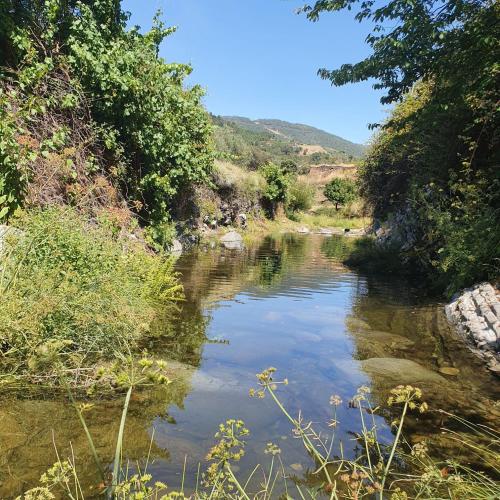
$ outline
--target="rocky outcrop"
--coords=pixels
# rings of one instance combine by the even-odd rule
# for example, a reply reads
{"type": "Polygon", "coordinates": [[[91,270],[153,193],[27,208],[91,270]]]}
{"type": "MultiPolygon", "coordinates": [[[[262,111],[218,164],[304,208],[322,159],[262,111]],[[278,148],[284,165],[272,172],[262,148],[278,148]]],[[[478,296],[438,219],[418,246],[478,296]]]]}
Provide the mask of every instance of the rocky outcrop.
{"type": "Polygon", "coordinates": [[[482,283],[464,291],[445,307],[447,318],[464,337],[474,352],[483,358],[487,363],[488,368],[500,375],[500,298],[499,293],[490,283],[482,283]]]}
{"type": "Polygon", "coordinates": [[[418,237],[412,208],[408,205],[390,214],[384,222],[375,220],[373,224],[372,229],[376,237],[376,241],[379,246],[395,248],[403,252],[410,250],[417,241],[418,237]]]}
{"type": "Polygon", "coordinates": [[[183,250],[183,246],[181,242],[177,239],[173,239],[170,249],[170,254],[174,256],[179,256],[182,254],[183,250]]]}

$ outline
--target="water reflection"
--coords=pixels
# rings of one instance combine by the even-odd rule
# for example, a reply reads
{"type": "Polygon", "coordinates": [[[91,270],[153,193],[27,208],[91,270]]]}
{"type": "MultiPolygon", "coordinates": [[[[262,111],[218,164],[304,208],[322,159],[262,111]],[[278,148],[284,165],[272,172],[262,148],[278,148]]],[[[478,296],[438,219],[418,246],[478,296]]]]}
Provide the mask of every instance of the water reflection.
{"type": "MultiPolygon", "coordinates": [[[[268,237],[240,252],[202,247],[178,260],[178,269],[182,274],[187,300],[182,304],[175,324],[161,330],[146,346],[158,355],[177,360],[174,371],[186,373],[174,392],[158,396],[143,394],[137,396],[127,428],[126,449],[131,459],[144,458],[152,436],[155,461],[148,470],[174,487],[179,484],[184,456],[188,455],[187,470],[188,488],[195,482],[198,461],[203,461],[218,423],[229,418],[243,418],[251,431],[247,454],[240,465],[242,473],[261,460],[268,441],[278,442],[291,473],[306,476],[314,465],[305,458],[299,443],[290,436],[290,427],[269,400],[257,401],[248,398],[248,390],[255,385],[255,374],[268,366],[276,366],[283,377],[287,376],[291,383],[282,394],[284,402],[295,413],[302,409],[306,417],[324,423],[331,417],[328,399],[334,392],[347,401],[361,384],[371,385],[376,403],[384,402],[388,389],[400,382],[421,385],[431,406],[458,409],[462,414],[491,424],[498,422],[498,412],[491,401],[498,395],[493,379],[475,358],[450,331],[442,313],[442,305],[405,281],[358,274],[341,265],[353,242],[348,238],[313,235],[283,235],[277,238],[268,237]],[[439,373],[444,366],[458,368],[456,377],[439,373]],[[297,474],[297,463],[303,472],[297,474]]],[[[47,465],[53,463],[52,429],[61,448],[72,442],[83,465],[91,463],[72,410],[65,401],[17,401],[3,404],[0,414],[0,460],[9,467],[0,467],[0,496],[8,497],[31,484],[47,465]]],[[[98,403],[89,416],[102,456],[110,461],[114,434],[119,420],[120,402],[98,403]]],[[[409,424],[412,435],[432,434],[439,438],[439,421],[431,414],[409,424]]],[[[338,415],[346,430],[358,427],[359,412],[343,406],[338,415]]],[[[345,433],[346,453],[355,454],[355,445],[345,433]]],[[[384,438],[389,440],[390,430],[385,426],[384,438]]],[[[94,477],[85,477],[89,485],[95,484],[94,477]]]]}

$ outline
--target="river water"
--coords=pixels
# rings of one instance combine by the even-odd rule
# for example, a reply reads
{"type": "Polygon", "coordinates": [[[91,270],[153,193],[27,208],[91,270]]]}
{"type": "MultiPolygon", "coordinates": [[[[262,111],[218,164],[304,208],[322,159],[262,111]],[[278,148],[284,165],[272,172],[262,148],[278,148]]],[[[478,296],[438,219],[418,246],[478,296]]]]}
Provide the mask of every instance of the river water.
{"type": "MultiPolygon", "coordinates": [[[[401,277],[386,275],[369,276],[349,269],[341,264],[354,240],[335,236],[283,234],[277,237],[266,237],[240,251],[201,247],[181,257],[176,264],[185,287],[186,301],[181,305],[174,324],[162,330],[146,347],[156,355],[169,360],[173,383],[166,388],[134,393],[126,427],[124,449],[131,468],[141,466],[149,455],[148,473],[176,488],[181,484],[185,459],[184,485],[188,492],[194,486],[199,463],[202,470],[206,467],[205,455],[213,444],[218,424],[229,418],[243,419],[250,432],[245,456],[235,469],[244,478],[255,465],[270,460],[263,452],[270,441],[279,446],[287,470],[297,481],[307,483],[312,465],[297,439],[292,437],[289,424],[271,400],[248,398],[249,389],[256,386],[255,374],[272,365],[277,368],[277,378],[288,378],[289,384],[279,388],[280,397],[293,415],[301,411],[305,419],[314,421],[320,429],[328,430],[326,423],[333,416],[329,398],[337,393],[344,402],[339,408],[339,436],[343,441],[346,455],[355,456],[357,446],[350,432],[359,430],[359,412],[346,404],[361,384],[370,387],[373,404],[384,404],[389,389],[401,383],[422,387],[428,406],[455,412],[477,422],[499,426],[498,383],[447,326],[442,302],[401,277]]],[[[56,460],[56,450],[62,458],[74,455],[81,482],[89,496],[97,495],[98,483],[83,433],[71,406],[63,398],[3,398],[0,410],[0,498],[9,498],[36,484],[41,473],[56,460]]],[[[85,416],[102,460],[111,464],[121,410],[122,400],[99,401],[85,416]]],[[[411,442],[427,438],[435,454],[470,460],[441,439],[442,418],[431,412],[408,420],[407,436],[411,442]]],[[[382,439],[390,441],[389,416],[378,418],[382,439]]]]}

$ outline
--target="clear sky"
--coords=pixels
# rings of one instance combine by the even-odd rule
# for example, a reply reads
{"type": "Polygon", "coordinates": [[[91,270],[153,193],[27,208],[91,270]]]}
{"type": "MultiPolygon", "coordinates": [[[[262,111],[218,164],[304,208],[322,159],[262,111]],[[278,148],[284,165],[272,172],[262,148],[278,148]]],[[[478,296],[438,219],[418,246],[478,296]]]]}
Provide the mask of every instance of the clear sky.
{"type": "Polygon", "coordinates": [[[307,0],[123,0],[123,7],[132,13],[131,23],[147,29],[156,10],[161,8],[166,24],[178,26],[178,31],[164,41],[160,53],[167,61],[191,63],[194,70],[188,81],[189,84],[199,84],[206,89],[205,105],[210,112],[219,115],[238,115],[253,118],[275,118],[312,125],[356,142],[366,142],[371,134],[367,127],[368,123],[380,121],[387,113],[379,102],[380,92],[373,90],[368,82],[337,88],[319,78],[316,73],[319,67],[335,68],[344,63],[357,61],[369,54],[369,49],[364,41],[370,27],[354,21],[352,12],[325,14],[317,24],[294,12],[307,0]]]}

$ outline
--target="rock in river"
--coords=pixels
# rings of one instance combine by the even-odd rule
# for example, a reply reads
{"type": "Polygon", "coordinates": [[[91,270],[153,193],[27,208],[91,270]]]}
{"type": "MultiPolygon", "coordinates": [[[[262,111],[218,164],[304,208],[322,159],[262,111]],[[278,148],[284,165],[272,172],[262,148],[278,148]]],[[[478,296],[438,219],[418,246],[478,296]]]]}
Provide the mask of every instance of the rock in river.
{"type": "Polygon", "coordinates": [[[233,249],[240,250],[244,248],[243,242],[243,238],[238,232],[234,231],[230,231],[221,237],[220,240],[223,246],[228,249],[233,249]]]}
{"type": "Polygon", "coordinates": [[[380,379],[385,384],[395,385],[404,384],[432,383],[447,384],[446,380],[439,374],[413,361],[399,358],[370,358],[361,362],[362,369],[375,379],[380,379]]]}
{"type": "Polygon", "coordinates": [[[183,251],[183,247],[181,242],[179,240],[175,239],[174,239],[171,246],[170,253],[175,256],[179,256],[181,255],[183,251]]]}

